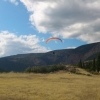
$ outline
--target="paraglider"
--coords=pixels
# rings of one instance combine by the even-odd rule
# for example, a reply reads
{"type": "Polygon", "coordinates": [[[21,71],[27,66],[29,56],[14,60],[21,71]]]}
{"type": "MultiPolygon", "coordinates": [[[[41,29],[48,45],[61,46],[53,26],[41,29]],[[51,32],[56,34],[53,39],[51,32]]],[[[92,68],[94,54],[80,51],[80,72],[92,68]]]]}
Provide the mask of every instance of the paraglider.
{"type": "MultiPolygon", "coordinates": [[[[60,38],[56,37],[51,37],[52,38],[48,38],[46,41],[46,43],[47,43],[52,40],[60,40],[62,43],[62,40],[60,38]]],[[[55,52],[53,51],[54,56],[55,54],[55,52]]]]}
{"type": "Polygon", "coordinates": [[[60,40],[62,43],[62,41],[60,38],[56,37],[50,37],[52,38],[48,38],[46,41],[46,43],[47,43],[52,40],[60,40]]]}
{"type": "Polygon", "coordinates": [[[55,52],[53,51],[54,56],[55,54],[55,52]]]}

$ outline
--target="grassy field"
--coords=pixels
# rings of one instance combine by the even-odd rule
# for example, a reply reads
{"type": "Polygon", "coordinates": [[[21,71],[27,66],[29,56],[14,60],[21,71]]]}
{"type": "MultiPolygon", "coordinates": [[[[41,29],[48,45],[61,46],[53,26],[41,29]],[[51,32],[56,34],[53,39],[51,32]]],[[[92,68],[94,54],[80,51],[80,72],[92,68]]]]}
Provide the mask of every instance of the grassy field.
{"type": "Polygon", "coordinates": [[[45,74],[32,74],[22,73],[4,73],[0,74],[0,100],[100,100],[100,75],[95,75],[89,76],[85,75],[71,74],[64,72],[60,71],[60,72],[45,74]]]}

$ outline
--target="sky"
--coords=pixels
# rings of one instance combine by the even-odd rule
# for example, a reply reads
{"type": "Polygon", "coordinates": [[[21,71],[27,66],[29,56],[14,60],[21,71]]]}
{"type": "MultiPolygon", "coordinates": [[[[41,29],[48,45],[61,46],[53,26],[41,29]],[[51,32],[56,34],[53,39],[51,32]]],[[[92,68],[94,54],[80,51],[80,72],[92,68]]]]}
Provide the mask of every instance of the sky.
{"type": "Polygon", "coordinates": [[[90,43],[99,42],[100,42],[100,0],[0,0],[0,57],[2,57],[19,54],[34,53],[42,53],[54,50],[64,49],[75,48],[82,45],[90,43]],[[49,41],[46,45],[46,40],[51,37],[59,37],[63,42],[57,40],[49,41]]]}

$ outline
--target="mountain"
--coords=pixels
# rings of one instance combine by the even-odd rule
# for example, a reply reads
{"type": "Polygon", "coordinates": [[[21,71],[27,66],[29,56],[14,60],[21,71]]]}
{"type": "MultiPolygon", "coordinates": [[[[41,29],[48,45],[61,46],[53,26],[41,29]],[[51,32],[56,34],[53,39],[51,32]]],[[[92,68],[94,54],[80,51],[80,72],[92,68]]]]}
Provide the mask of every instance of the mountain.
{"type": "Polygon", "coordinates": [[[46,65],[57,64],[61,63],[66,64],[77,64],[81,58],[82,61],[85,61],[93,59],[94,57],[98,57],[97,56],[100,51],[100,42],[96,42],[98,43],[93,43],[80,46],[74,49],[68,49],[56,50],[45,53],[35,53],[25,54],[21,54],[5,57],[0,58],[0,68],[5,70],[8,71],[22,71],[26,69],[28,67],[40,66],[44,65],[48,66],[46,65]]]}

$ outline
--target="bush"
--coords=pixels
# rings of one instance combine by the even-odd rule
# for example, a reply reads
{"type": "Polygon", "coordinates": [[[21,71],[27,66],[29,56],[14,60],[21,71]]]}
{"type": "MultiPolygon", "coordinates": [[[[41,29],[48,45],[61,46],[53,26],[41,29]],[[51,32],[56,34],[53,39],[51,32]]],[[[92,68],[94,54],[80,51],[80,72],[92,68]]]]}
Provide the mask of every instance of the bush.
{"type": "Polygon", "coordinates": [[[52,65],[48,67],[46,66],[36,67],[30,68],[32,67],[28,67],[25,71],[26,72],[31,73],[29,72],[40,73],[45,73],[54,72],[60,70],[65,70],[65,66],[60,64],[58,65],[52,65]]]}
{"type": "Polygon", "coordinates": [[[70,71],[72,73],[76,73],[77,72],[75,68],[71,68],[70,71]]]}
{"type": "Polygon", "coordinates": [[[54,72],[60,70],[65,70],[65,66],[60,64],[58,65],[51,65],[49,68],[49,72],[54,72]]]}
{"type": "Polygon", "coordinates": [[[24,71],[29,73],[32,72],[32,68],[30,67],[29,67],[24,71]]]}
{"type": "Polygon", "coordinates": [[[98,72],[92,72],[92,74],[96,75],[100,75],[99,74],[98,72]]]}
{"type": "Polygon", "coordinates": [[[59,64],[58,67],[59,70],[65,70],[66,66],[65,65],[59,64]]]}
{"type": "Polygon", "coordinates": [[[32,70],[32,72],[37,73],[41,72],[40,71],[40,68],[38,67],[33,67],[32,70]]]}
{"type": "Polygon", "coordinates": [[[41,68],[40,66],[39,72],[42,73],[47,73],[48,71],[48,67],[42,66],[41,68]]]}
{"type": "Polygon", "coordinates": [[[49,67],[49,72],[53,72],[58,70],[58,69],[57,65],[53,65],[49,67]]]}
{"type": "Polygon", "coordinates": [[[91,76],[91,74],[86,74],[87,76],[91,76]]]}

